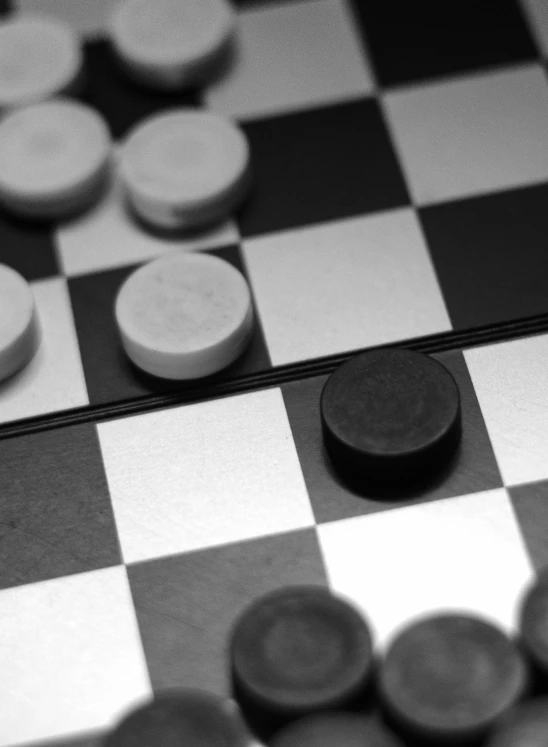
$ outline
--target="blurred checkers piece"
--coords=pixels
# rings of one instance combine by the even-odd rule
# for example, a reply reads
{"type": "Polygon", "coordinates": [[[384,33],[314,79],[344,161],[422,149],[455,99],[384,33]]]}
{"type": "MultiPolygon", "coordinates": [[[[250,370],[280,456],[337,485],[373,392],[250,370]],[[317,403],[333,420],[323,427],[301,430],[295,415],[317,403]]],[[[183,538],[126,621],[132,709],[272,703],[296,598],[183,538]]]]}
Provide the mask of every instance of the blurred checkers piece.
{"type": "Polygon", "coordinates": [[[154,700],[135,709],[124,718],[107,737],[104,747],[247,747],[252,741],[235,702],[200,690],[183,689],[179,690],[169,690],[155,696],[154,700]]]}
{"type": "Polygon", "coordinates": [[[463,742],[481,737],[525,695],[529,684],[527,666],[518,648],[499,628],[479,618],[462,614],[439,614],[408,624],[390,645],[380,666],[378,686],[380,699],[389,718],[396,727],[411,738],[433,740],[437,743],[463,742]]]}
{"type": "Polygon", "coordinates": [[[92,108],[67,98],[46,101],[13,110],[0,121],[0,204],[12,212],[28,218],[61,218],[84,209],[98,197],[108,176],[111,145],[109,131],[101,116],[92,108]]]}
{"type": "Polygon", "coordinates": [[[0,382],[8,378],[27,364],[33,357],[39,343],[39,329],[34,300],[30,287],[26,280],[14,270],[5,265],[0,265],[0,382]]]}
{"type": "Polygon", "coordinates": [[[111,18],[110,27],[111,41],[127,73],[136,80],[151,87],[166,90],[179,89],[205,82],[214,71],[227,48],[236,24],[235,12],[226,0],[134,0],[124,0],[116,6],[111,18]]]}
{"type": "Polygon", "coordinates": [[[534,698],[520,704],[496,725],[486,743],[486,747],[548,747],[548,696],[534,698]]]}
{"type": "Polygon", "coordinates": [[[548,568],[545,568],[535,579],[527,589],[520,603],[518,625],[521,646],[531,664],[533,673],[538,684],[544,689],[548,681],[548,568]]]}
{"type": "Polygon", "coordinates": [[[323,587],[292,586],[283,588],[259,598],[247,608],[236,623],[230,644],[231,668],[235,692],[246,711],[262,714],[274,723],[287,721],[322,710],[347,707],[364,702],[371,681],[373,666],[373,641],[367,622],[352,606],[323,587]]]}
{"type": "Polygon", "coordinates": [[[457,449],[461,434],[460,397],[456,382],[446,368],[429,356],[403,349],[374,350],[357,355],[340,366],[327,381],[321,396],[321,420],[326,449],[337,471],[351,482],[364,481],[379,484],[400,484],[434,474],[446,465],[457,449]]]}
{"type": "Polygon", "coordinates": [[[382,725],[381,719],[376,719],[369,715],[339,711],[329,711],[304,718],[290,724],[276,734],[271,743],[271,747],[404,747],[402,743],[397,736],[382,725]]]}
{"type": "Polygon", "coordinates": [[[45,17],[25,15],[0,22],[0,113],[7,108],[36,102],[60,94],[70,92],[77,85],[82,67],[82,54],[79,41],[74,31],[62,22],[45,17]]]}
{"type": "Polygon", "coordinates": [[[253,328],[253,312],[250,290],[242,274],[226,261],[207,254],[181,253],[158,259],[134,271],[121,287],[116,300],[115,311],[118,328],[125,351],[136,366],[149,374],[166,379],[191,379],[204,377],[225,368],[242,354],[250,341],[253,328]]]}
{"type": "Polygon", "coordinates": [[[131,205],[137,215],[146,223],[160,228],[187,230],[206,226],[225,220],[246,196],[250,175],[250,156],[248,143],[242,130],[228,119],[209,112],[189,109],[177,109],[154,116],[138,124],[125,140],[120,151],[120,172],[131,205]]]}

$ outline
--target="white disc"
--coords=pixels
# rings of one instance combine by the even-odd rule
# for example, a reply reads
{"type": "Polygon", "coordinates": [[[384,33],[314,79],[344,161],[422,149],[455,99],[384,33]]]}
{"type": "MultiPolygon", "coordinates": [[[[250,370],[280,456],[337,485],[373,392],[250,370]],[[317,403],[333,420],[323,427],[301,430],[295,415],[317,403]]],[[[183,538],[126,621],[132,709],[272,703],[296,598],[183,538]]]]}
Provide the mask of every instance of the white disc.
{"type": "Polygon", "coordinates": [[[201,110],[184,109],[157,115],[138,125],[127,138],[120,151],[120,173],[127,190],[129,200],[137,213],[146,221],[160,227],[185,229],[219,221],[228,216],[244,197],[249,185],[250,171],[249,147],[244,132],[228,119],[201,110]]]}
{"type": "Polygon", "coordinates": [[[34,16],[19,16],[11,20],[0,23],[0,109],[32,103],[67,91],[78,77],[82,66],[82,54],[78,38],[69,26],[50,18],[34,16]]]}
{"type": "Polygon", "coordinates": [[[136,270],[123,284],[116,299],[115,315],[123,346],[127,354],[134,364],[146,372],[159,377],[178,380],[200,378],[224,369],[241,355],[249,342],[253,326],[253,314],[250,291],[246,281],[240,272],[227,262],[210,255],[195,253],[180,253],[153,261],[136,270]]]}
{"type": "Polygon", "coordinates": [[[236,15],[227,0],[123,0],[115,8],[110,21],[110,34],[114,48],[132,76],[146,84],[167,89],[181,88],[202,81],[231,39],[235,27],[236,15]]]}
{"type": "Polygon", "coordinates": [[[33,356],[38,346],[39,338],[39,331],[33,296],[29,286],[25,279],[15,271],[6,265],[0,265],[0,381],[6,379],[27,364],[33,356]]]}
{"type": "Polygon", "coordinates": [[[0,202],[14,211],[24,215],[56,217],[84,206],[104,177],[108,166],[111,143],[108,128],[98,113],[84,105],[73,101],[59,99],[40,103],[12,111],[0,123],[0,202]]]}

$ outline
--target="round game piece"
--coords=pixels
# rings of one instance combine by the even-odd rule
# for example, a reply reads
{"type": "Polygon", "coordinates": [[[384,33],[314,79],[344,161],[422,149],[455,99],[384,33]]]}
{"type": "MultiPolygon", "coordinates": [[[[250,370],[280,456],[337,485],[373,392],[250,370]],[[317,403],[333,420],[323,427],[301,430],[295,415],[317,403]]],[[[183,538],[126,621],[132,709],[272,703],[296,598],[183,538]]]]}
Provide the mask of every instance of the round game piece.
{"type": "Polygon", "coordinates": [[[125,281],[118,294],[115,306],[116,319],[125,351],[134,364],[146,372],[167,379],[191,379],[203,377],[221,370],[238,358],[249,343],[253,327],[253,310],[249,288],[242,274],[227,262],[211,255],[196,253],[178,253],[152,262],[139,268],[125,281]]]}
{"type": "Polygon", "coordinates": [[[545,569],[530,585],[526,591],[520,603],[518,615],[518,627],[521,646],[533,665],[535,672],[544,678],[548,677],[548,569],[545,569]]]}
{"type": "Polygon", "coordinates": [[[129,134],[120,152],[120,174],[125,185],[131,206],[144,221],[160,228],[175,229],[188,229],[218,222],[227,217],[244,198],[250,179],[250,159],[248,143],[242,131],[229,120],[205,111],[182,109],[154,116],[141,123],[129,134]]]}
{"type": "Polygon", "coordinates": [[[23,15],[0,23],[0,109],[32,103],[62,93],[68,92],[79,77],[82,66],[82,55],[78,39],[69,26],[51,18],[23,15]]]}
{"type": "Polygon", "coordinates": [[[110,135],[102,118],[92,109],[75,101],[56,99],[11,111],[0,123],[0,203],[10,210],[27,217],[54,218],[61,217],[83,208],[96,197],[108,171],[110,148],[110,135]]]}
{"type": "Polygon", "coordinates": [[[15,271],[6,265],[0,265],[0,381],[4,380],[22,368],[31,360],[39,344],[39,330],[34,300],[29,286],[25,279],[15,271]]]}
{"type": "Polygon", "coordinates": [[[110,22],[110,34],[114,48],[129,74],[138,81],[150,86],[165,89],[177,89],[204,82],[227,48],[235,30],[236,14],[227,0],[124,0],[116,6],[110,22]]]}
{"type": "Polygon", "coordinates": [[[318,714],[297,720],[279,731],[271,742],[271,747],[402,747],[402,742],[378,720],[354,713],[333,711],[318,714]]]}
{"type": "Polygon", "coordinates": [[[452,740],[478,736],[511,708],[524,693],[527,685],[527,667],[517,648],[504,633],[490,623],[471,616],[443,614],[426,618],[412,624],[392,642],[380,667],[378,684],[380,697],[389,715],[412,736],[452,740]]]}
{"type": "Polygon", "coordinates": [[[321,418],[325,447],[336,469],[349,480],[368,480],[374,482],[391,483],[418,478],[428,472],[438,470],[455,451],[460,439],[461,427],[460,397],[456,383],[446,368],[429,356],[402,349],[383,349],[359,354],[343,364],[328,379],[321,396],[321,418]]]}
{"type": "Polygon", "coordinates": [[[106,738],[105,747],[197,747],[247,747],[252,741],[234,702],[200,690],[173,690],[157,695],[154,700],[137,708],[127,715],[106,738]]]}
{"type": "Polygon", "coordinates": [[[548,747],[548,697],[534,699],[520,704],[499,724],[494,729],[487,742],[486,747],[548,747]]]}
{"type": "Polygon", "coordinates": [[[231,641],[231,664],[235,692],[242,701],[267,713],[284,718],[294,718],[323,709],[343,707],[355,702],[364,695],[370,682],[373,662],[372,639],[367,623],[357,611],[346,602],[320,587],[296,586],[280,589],[259,599],[245,611],[235,626],[231,641]]]}

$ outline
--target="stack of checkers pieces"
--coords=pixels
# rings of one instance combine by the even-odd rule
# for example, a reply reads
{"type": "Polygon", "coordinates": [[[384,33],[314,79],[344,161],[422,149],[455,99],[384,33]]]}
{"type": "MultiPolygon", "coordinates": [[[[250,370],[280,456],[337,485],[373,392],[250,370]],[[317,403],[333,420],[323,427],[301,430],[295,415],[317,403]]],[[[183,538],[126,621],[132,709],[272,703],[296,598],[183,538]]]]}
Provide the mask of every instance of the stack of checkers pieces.
{"type": "MultiPolygon", "coordinates": [[[[228,218],[243,202],[250,186],[250,149],[244,133],[233,121],[205,110],[187,107],[165,110],[139,123],[114,147],[109,129],[100,114],[74,97],[85,84],[86,73],[80,41],[72,30],[57,20],[21,14],[0,23],[0,208],[25,219],[62,220],[85,211],[96,203],[114,177],[122,184],[127,211],[137,219],[144,230],[182,231],[205,229],[228,218]]],[[[133,364],[153,376],[175,380],[200,378],[222,370],[240,356],[249,342],[253,326],[252,299],[243,276],[228,263],[203,256],[176,256],[142,268],[122,288],[114,310],[122,346],[133,364]]],[[[227,0],[123,0],[115,4],[109,22],[109,38],[122,72],[139,85],[162,91],[177,91],[201,85],[222,74],[236,40],[237,15],[227,0]]],[[[32,359],[39,337],[39,324],[28,287],[23,279],[0,267],[0,305],[9,304],[12,312],[0,314],[0,381],[12,375],[32,359]]]]}
{"type": "Polygon", "coordinates": [[[233,686],[230,698],[190,689],[163,691],[122,718],[107,735],[105,747],[172,747],[189,744],[193,747],[242,747],[264,743],[275,747],[402,747],[406,745],[484,745],[488,747],[546,747],[548,743],[548,571],[526,590],[518,606],[517,634],[512,638],[487,619],[449,611],[415,619],[400,627],[383,652],[376,651],[370,625],[364,614],[342,598],[319,586],[287,586],[264,595],[240,612],[228,640],[227,674],[233,686]]]}

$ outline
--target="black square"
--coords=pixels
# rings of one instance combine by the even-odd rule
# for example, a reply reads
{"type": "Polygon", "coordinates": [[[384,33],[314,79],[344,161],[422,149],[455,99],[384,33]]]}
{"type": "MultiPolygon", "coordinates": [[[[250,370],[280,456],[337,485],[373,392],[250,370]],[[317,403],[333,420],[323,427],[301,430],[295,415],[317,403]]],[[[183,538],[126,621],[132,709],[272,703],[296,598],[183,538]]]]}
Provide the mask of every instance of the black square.
{"type": "Polygon", "coordinates": [[[81,425],[0,441],[0,515],[1,538],[0,547],[0,589],[102,568],[121,563],[117,534],[97,434],[94,425],[81,425]]]}
{"type": "Polygon", "coordinates": [[[0,213],[0,263],[9,265],[23,276],[28,282],[42,279],[60,274],[56,256],[53,238],[53,225],[49,222],[34,222],[22,220],[0,213]]]}
{"type": "Polygon", "coordinates": [[[502,487],[502,481],[469,373],[462,352],[451,352],[433,356],[446,366],[456,379],[461,395],[463,430],[461,445],[456,457],[447,472],[432,485],[406,494],[395,500],[359,494],[347,485],[334,470],[323,446],[320,418],[320,398],[323,387],[328,377],[313,378],[285,385],[282,389],[289,420],[306,485],[317,522],[321,523],[373,513],[409,504],[453,497],[495,488],[502,487]]]}
{"type": "Polygon", "coordinates": [[[548,234],[548,185],[540,185],[420,209],[419,213],[444,298],[453,326],[457,330],[513,320],[548,312],[548,256],[546,238],[548,234]]]}
{"type": "Polygon", "coordinates": [[[507,488],[516,514],[522,535],[533,565],[537,573],[548,566],[548,481],[526,484],[507,488]]]}
{"type": "Polygon", "coordinates": [[[536,59],[537,53],[518,4],[515,0],[463,0],[457,3],[445,3],[438,0],[420,0],[406,3],[399,0],[354,0],[354,7],[368,45],[378,80],[384,86],[396,85],[424,79],[460,74],[483,68],[516,63],[536,59]]]}
{"type": "Polygon", "coordinates": [[[249,200],[240,212],[241,234],[248,236],[349,217],[408,204],[409,199],[399,166],[377,103],[373,100],[366,99],[339,105],[244,123],[243,128],[250,141],[254,182],[249,200]]]}
{"type": "Polygon", "coordinates": [[[192,90],[174,94],[153,91],[132,82],[120,68],[108,41],[101,39],[86,42],[84,49],[85,79],[84,90],[80,97],[85,102],[101,113],[107,122],[114,138],[120,139],[135,125],[147,117],[166,109],[197,106],[200,102],[197,92],[192,90]]]}
{"type": "Polygon", "coordinates": [[[315,530],[307,529],[127,566],[128,574],[152,686],[156,691],[170,687],[197,687],[223,695],[228,695],[228,649],[230,632],[236,618],[247,605],[263,594],[287,584],[310,584],[327,585],[326,576],[315,530]]]}
{"type": "MultiPolygon", "coordinates": [[[[102,404],[135,398],[154,393],[172,392],[195,387],[197,382],[182,382],[163,380],[149,375],[137,369],[128,359],[121,345],[114,317],[115,300],[119,289],[124,281],[137,267],[133,266],[70,278],[68,283],[87,389],[91,404],[102,404]]],[[[260,324],[256,323],[249,347],[241,357],[225,370],[198,381],[203,384],[211,384],[222,380],[231,379],[269,369],[271,365],[260,324]]],[[[246,275],[238,246],[233,246],[212,250],[208,252],[231,263],[246,275]]]]}

